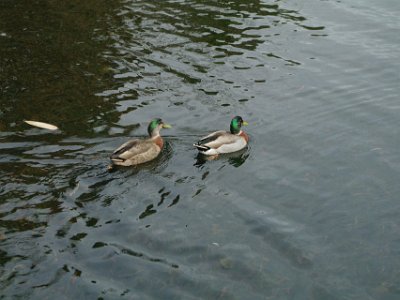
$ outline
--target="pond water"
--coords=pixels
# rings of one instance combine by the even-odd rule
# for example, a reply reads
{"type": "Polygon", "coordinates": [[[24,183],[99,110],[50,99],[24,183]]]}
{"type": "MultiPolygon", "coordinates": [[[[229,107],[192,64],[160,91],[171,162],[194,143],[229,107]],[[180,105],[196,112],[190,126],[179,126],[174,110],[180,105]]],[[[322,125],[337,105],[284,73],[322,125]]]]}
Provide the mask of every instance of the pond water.
{"type": "Polygon", "coordinates": [[[149,299],[400,299],[400,154],[400,87],[400,35],[399,2],[394,0],[201,1],[121,1],[68,1],[1,1],[0,14],[0,299],[149,299]],[[167,144],[158,160],[144,166],[108,172],[109,154],[128,138],[145,136],[148,121],[159,116],[174,127],[163,132],[167,144]],[[228,128],[233,115],[240,115],[250,124],[245,128],[251,139],[247,150],[210,161],[199,160],[191,144],[210,131],[228,128]],[[51,132],[24,124],[23,119],[55,123],[61,130],[51,132]]]}

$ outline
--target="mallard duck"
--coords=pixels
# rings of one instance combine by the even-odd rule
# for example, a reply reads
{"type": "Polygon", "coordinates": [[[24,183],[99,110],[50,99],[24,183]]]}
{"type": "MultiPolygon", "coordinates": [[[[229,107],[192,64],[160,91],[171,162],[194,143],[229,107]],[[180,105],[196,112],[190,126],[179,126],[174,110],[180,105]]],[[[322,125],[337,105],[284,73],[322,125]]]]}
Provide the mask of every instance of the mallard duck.
{"type": "Polygon", "coordinates": [[[143,139],[135,139],[128,141],[115,150],[110,157],[112,164],[109,168],[111,169],[113,165],[126,166],[131,166],[140,164],[151,161],[157,157],[160,153],[163,147],[164,143],[159,131],[163,128],[171,128],[171,126],[163,122],[160,118],[156,118],[151,121],[148,126],[148,130],[149,138],[143,139]]]}
{"type": "Polygon", "coordinates": [[[239,116],[235,116],[232,120],[230,126],[230,132],[224,131],[217,131],[210,134],[202,138],[195,144],[193,146],[197,148],[201,154],[208,155],[216,155],[224,153],[230,153],[238,151],[246,147],[248,143],[249,139],[248,135],[243,131],[241,129],[242,125],[249,125],[239,116]]]}

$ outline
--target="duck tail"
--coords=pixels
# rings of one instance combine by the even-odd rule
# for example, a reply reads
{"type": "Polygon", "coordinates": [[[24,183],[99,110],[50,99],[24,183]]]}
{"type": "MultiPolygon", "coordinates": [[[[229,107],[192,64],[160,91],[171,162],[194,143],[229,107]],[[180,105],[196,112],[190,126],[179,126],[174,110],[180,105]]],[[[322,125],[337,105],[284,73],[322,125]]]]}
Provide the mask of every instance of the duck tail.
{"type": "Polygon", "coordinates": [[[210,149],[210,147],[204,145],[198,144],[194,144],[192,145],[200,151],[206,151],[210,149]]]}

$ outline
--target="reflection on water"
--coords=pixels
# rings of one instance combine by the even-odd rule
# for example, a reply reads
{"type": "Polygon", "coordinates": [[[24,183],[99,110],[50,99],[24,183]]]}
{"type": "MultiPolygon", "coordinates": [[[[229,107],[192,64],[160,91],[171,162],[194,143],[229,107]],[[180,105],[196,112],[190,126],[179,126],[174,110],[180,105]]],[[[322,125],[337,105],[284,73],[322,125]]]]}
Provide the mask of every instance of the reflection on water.
{"type": "Polygon", "coordinates": [[[0,5],[0,284],[3,298],[45,299],[54,294],[64,299],[188,299],[398,299],[398,212],[399,146],[397,135],[399,63],[396,59],[398,22],[387,3],[358,2],[351,5],[336,1],[129,1],[3,1],[0,5]],[[162,153],[155,161],[141,166],[107,171],[110,153],[124,141],[142,134],[148,120],[160,116],[173,125],[162,153]],[[192,144],[206,133],[227,126],[226,121],[239,114],[250,120],[249,132],[252,137],[248,148],[213,160],[198,155],[192,144]],[[56,133],[28,127],[23,119],[33,119],[56,124],[61,130],[56,133]]]}
{"type": "Polygon", "coordinates": [[[24,128],[23,119],[35,119],[57,124],[61,128],[73,134],[90,131],[98,124],[100,119],[116,120],[117,115],[112,109],[114,105],[96,96],[95,93],[104,89],[112,77],[109,63],[101,55],[107,47],[109,14],[118,7],[118,1],[106,4],[100,4],[95,1],[86,1],[84,5],[77,1],[70,1],[66,4],[59,1],[21,1],[14,3],[3,3],[1,15],[1,26],[3,34],[1,41],[2,60],[1,65],[1,88],[2,92],[0,130],[20,130],[24,128]]]}
{"type": "Polygon", "coordinates": [[[246,160],[249,156],[249,150],[250,149],[246,148],[239,151],[232,153],[225,154],[216,156],[210,156],[204,155],[199,153],[196,157],[196,161],[194,165],[198,167],[200,167],[206,163],[208,161],[222,160],[226,161],[231,165],[237,168],[241,166],[246,160]]]}

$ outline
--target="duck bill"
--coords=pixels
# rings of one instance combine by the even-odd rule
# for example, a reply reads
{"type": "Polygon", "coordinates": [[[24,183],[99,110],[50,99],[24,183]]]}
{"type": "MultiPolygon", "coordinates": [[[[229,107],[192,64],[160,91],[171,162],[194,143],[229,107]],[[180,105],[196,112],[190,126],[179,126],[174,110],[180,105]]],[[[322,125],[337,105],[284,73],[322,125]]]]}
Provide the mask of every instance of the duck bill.
{"type": "Polygon", "coordinates": [[[172,126],[168,124],[164,123],[163,125],[162,123],[162,128],[167,129],[172,128],[172,126]]]}
{"type": "Polygon", "coordinates": [[[250,124],[247,123],[249,122],[243,121],[242,125],[246,126],[250,124]]]}

